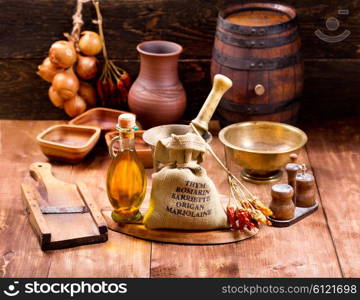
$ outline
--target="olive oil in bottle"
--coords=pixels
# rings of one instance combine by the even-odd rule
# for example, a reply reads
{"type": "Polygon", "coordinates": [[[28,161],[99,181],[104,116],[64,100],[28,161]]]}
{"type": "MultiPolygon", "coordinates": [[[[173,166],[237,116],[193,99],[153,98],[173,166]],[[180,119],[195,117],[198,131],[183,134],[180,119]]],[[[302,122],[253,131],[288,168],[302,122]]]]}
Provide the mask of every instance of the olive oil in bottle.
{"type": "Polygon", "coordinates": [[[113,208],[112,217],[115,222],[133,222],[139,220],[142,216],[139,209],[144,199],[146,191],[147,180],[144,168],[135,151],[134,132],[136,128],[135,115],[131,114],[121,114],[119,118],[116,128],[119,132],[119,136],[114,137],[109,147],[110,153],[113,159],[108,170],[107,177],[107,191],[108,197],[113,208]],[[119,140],[119,149],[116,154],[113,150],[113,144],[119,140]]]}

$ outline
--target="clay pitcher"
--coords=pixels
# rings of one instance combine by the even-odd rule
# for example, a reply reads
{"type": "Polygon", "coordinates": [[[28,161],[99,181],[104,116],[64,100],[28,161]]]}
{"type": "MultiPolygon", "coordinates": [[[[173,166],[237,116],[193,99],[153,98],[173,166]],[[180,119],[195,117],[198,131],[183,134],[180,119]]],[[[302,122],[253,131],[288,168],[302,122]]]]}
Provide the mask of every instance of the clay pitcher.
{"type": "Polygon", "coordinates": [[[129,107],[132,112],[136,114],[138,119],[145,128],[166,124],[176,123],[183,115],[186,105],[186,95],[178,76],[178,62],[179,56],[183,49],[179,44],[167,41],[148,41],[140,43],[137,47],[137,50],[140,54],[140,69],[139,76],[133,84],[129,92],[129,107]]]}

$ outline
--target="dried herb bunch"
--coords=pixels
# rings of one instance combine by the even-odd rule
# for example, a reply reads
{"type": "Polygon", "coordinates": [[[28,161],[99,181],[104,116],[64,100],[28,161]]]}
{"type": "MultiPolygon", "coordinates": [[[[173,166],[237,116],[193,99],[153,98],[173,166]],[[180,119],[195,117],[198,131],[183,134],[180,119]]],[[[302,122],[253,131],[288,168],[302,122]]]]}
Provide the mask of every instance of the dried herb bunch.
{"type": "MultiPolygon", "coordinates": [[[[222,162],[213,150],[209,144],[206,144],[208,150],[222,168],[224,169],[228,176],[228,180],[230,191],[229,201],[226,209],[226,213],[231,230],[250,231],[260,223],[268,225],[272,224],[266,217],[272,215],[272,211],[267,207],[254,195],[249,191],[246,187],[222,162]]],[[[202,136],[195,125],[191,123],[190,126],[197,135],[202,136]]]]}

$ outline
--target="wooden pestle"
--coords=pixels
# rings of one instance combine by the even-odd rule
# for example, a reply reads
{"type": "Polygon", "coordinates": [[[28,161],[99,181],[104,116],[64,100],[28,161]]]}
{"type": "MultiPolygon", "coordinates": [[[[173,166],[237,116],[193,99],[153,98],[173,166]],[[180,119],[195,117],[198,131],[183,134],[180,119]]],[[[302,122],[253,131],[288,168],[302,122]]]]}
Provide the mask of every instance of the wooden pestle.
{"type": "Polygon", "coordinates": [[[227,91],[232,87],[232,82],[229,78],[225,76],[217,73],[214,77],[212,89],[209,94],[200,111],[195,119],[191,122],[195,127],[201,131],[201,133],[208,131],[208,124],[214,113],[222,97],[225,93],[227,91]]]}

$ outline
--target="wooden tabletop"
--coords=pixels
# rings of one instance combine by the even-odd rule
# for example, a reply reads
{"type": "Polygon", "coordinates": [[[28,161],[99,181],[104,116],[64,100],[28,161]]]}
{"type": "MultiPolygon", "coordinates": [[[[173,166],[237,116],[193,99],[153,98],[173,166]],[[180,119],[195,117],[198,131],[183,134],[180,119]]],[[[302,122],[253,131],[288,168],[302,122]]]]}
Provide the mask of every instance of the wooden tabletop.
{"type": "MultiPolygon", "coordinates": [[[[359,207],[360,189],[360,120],[346,120],[307,129],[309,141],[299,158],[315,175],[317,186],[317,199],[320,203],[320,209],[303,220],[288,228],[278,228],[262,226],[260,232],[253,238],[233,244],[206,246],[190,246],[149,242],[110,231],[109,239],[106,243],[45,252],[41,251],[36,237],[24,212],[20,190],[20,185],[28,172],[29,165],[35,161],[47,161],[34,140],[37,134],[51,125],[64,123],[60,121],[0,121],[0,241],[0,277],[7,277],[360,277],[360,211],[359,207]]],[[[53,172],[59,179],[69,182],[80,180],[86,183],[100,207],[109,206],[105,188],[105,175],[110,161],[105,146],[98,146],[81,164],[73,165],[53,164],[53,172]]],[[[228,193],[225,174],[209,155],[204,166],[217,186],[220,193],[228,193]]],[[[266,203],[270,201],[270,185],[255,185],[247,183],[248,187],[266,203]]],[[[223,149],[216,137],[212,143],[214,149],[223,159],[223,149]]]]}

